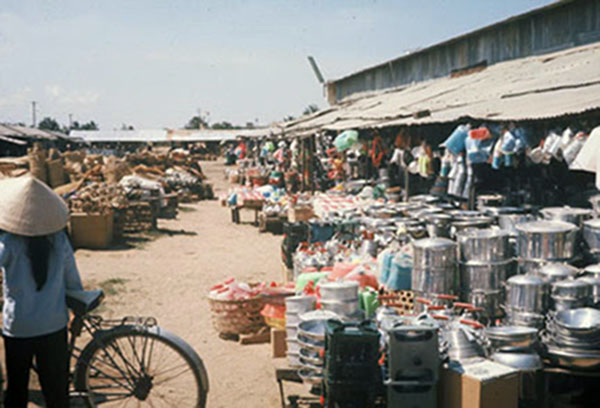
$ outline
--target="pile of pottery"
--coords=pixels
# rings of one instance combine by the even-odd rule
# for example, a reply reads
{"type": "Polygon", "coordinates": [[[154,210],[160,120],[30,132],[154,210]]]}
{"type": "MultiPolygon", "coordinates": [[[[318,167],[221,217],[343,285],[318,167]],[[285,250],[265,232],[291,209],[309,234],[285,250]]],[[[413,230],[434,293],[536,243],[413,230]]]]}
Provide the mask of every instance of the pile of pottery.
{"type": "Polygon", "coordinates": [[[544,340],[547,350],[547,354],[551,361],[560,366],[583,370],[593,370],[600,367],[600,310],[589,308],[576,308],[578,309],[564,310],[551,314],[548,320],[544,340]]]}

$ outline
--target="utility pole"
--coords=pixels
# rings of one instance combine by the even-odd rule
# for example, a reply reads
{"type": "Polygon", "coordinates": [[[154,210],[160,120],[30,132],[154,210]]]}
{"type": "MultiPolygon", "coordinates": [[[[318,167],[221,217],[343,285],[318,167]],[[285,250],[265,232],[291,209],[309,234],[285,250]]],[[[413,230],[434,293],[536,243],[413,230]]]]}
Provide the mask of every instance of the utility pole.
{"type": "Polygon", "coordinates": [[[36,101],[32,101],[32,127],[35,128],[36,126],[36,106],[37,102],[36,101]]]}

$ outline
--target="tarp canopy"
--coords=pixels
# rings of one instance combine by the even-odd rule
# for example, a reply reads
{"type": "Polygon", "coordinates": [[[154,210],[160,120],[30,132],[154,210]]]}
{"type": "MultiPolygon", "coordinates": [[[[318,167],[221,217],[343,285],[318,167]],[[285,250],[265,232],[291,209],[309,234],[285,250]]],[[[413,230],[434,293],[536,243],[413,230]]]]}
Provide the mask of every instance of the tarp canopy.
{"type": "Polygon", "coordinates": [[[570,167],[573,170],[581,170],[596,173],[596,187],[600,190],[600,126],[597,126],[590,134],[590,135],[573,162],[570,167]]]}

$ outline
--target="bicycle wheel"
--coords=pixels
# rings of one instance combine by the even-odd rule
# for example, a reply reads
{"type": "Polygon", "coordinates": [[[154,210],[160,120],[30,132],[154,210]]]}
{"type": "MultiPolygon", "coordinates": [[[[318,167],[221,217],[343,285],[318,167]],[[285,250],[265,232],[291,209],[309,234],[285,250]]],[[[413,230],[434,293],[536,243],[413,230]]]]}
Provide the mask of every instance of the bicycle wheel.
{"type": "Polygon", "coordinates": [[[167,407],[184,407],[204,408],[208,391],[208,378],[202,361],[192,348],[180,338],[157,327],[120,326],[95,337],[85,348],[78,359],[74,379],[75,388],[82,396],[88,407],[126,407],[130,406],[167,407]]]}

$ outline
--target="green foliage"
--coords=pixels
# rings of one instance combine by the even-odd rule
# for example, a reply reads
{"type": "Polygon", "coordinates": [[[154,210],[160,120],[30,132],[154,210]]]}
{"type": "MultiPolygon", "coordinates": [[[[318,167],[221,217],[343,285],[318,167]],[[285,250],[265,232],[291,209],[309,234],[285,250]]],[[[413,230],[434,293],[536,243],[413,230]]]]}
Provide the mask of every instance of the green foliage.
{"type": "Polygon", "coordinates": [[[317,112],[319,109],[319,107],[315,104],[311,104],[304,109],[303,114],[304,115],[308,115],[317,112]]]}
{"type": "Polygon", "coordinates": [[[53,131],[59,131],[62,129],[61,128],[58,122],[54,119],[49,117],[45,117],[42,121],[39,122],[38,127],[39,129],[53,131]]]}
{"type": "Polygon", "coordinates": [[[209,125],[204,118],[201,117],[197,115],[193,117],[192,117],[184,127],[186,129],[198,129],[205,128],[209,127],[209,125]]]}

